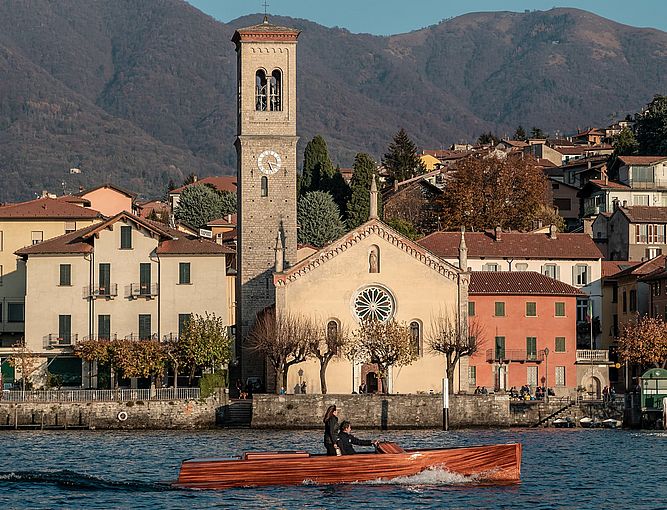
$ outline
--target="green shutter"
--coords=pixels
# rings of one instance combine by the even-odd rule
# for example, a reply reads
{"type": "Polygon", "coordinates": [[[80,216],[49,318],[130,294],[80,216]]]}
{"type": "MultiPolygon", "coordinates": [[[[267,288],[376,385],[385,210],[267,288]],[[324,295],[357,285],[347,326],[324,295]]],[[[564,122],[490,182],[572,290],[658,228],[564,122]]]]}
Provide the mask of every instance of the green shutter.
{"type": "Polygon", "coordinates": [[[151,263],[140,263],[140,292],[142,295],[146,295],[150,294],[151,290],[151,263]]]}
{"type": "Polygon", "coordinates": [[[71,315],[59,315],[59,329],[58,336],[61,340],[61,343],[68,344],[71,340],[71,315]]]}
{"type": "Polygon", "coordinates": [[[556,302],[555,305],[555,316],[558,317],[564,317],[565,315],[565,303],[563,302],[556,302]]]}
{"type": "Polygon", "coordinates": [[[496,336],[495,339],[495,351],[496,355],[494,359],[501,360],[505,358],[505,337],[503,336],[496,336]]]}
{"type": "Polygon", "coordinates": [[[191,314],[179,314],[178,317],[178,334],[179,338],[180,338],[187,325],[187,324],[191,317],[191,314]]]}
{"type": "Polygon", "coordinates": [[[566,350],[566,341],[565,337],[556,337],[555,340],[555,352],[565,352],[566,350]]]}
{"type": "Polygon", "coordinates": [[[475,302],[469,301],[468,306],[468,314],[470,317],[475,316],[475,302]]]}
{"type": "Polygon", "coordinates": [[[71,286],[71,264],[60,264],[60,281],[59,286],[71,286]]]}
{"type": "Polygon", "coordinates": [[[121,249],[132,249],[132,226],[121,226],[121,249]]]}
{"type": "Polygon", "coordinates": [[[537,355],[537,346],[536,337],[527,337],[526,339],[526,343],[527,359],[535,359],[537,355]]]}
{"type": "Polygon", "coordinates": [[[151,314],[139,314],[139,340],[150,340],[151,336],[151,314]]]}
{"type": "Polygon", "coordinates": [[[179,284],[191,284],[190,277],[190,263],[179,263],[179,284]]]}
{"type": "Polygon", "coordinates": [[[530,317],[534,317],[537,315],[536,312],[536,303],[534,302],[526,302],[526,316],[530,317]]]}
{"type": "Polygon", "coordinates": [[[110,263],[99,263],[99,282],[100,294],[104,295],[108,295],[111,293],[110,282],[110,263]]]}
{"type": "Polygon", "coordinates": [[[505,303],[503,302],[495,302],[495,316],[500,317],[505,316],[505,303]]]}
{"type": "Polygon", "coordinates": [[[109,340],[111,337],[110,332],[111,334],[110,321],[110,315],[98,315],[98,339],[109,340]]]}

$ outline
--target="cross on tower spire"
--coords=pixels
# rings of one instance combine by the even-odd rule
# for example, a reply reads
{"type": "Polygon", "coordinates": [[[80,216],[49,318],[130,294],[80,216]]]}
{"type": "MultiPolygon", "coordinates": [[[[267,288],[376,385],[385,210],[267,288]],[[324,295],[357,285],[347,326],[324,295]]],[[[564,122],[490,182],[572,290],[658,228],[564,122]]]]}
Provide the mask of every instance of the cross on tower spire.
{"type": "Polygon", "coordinates": [[[264,0],[262,4],[264,8],[264,16],[263,23],[268,23],[268,16],[267,12],[269,4],[268,4],[267,0],[264,0]]]}

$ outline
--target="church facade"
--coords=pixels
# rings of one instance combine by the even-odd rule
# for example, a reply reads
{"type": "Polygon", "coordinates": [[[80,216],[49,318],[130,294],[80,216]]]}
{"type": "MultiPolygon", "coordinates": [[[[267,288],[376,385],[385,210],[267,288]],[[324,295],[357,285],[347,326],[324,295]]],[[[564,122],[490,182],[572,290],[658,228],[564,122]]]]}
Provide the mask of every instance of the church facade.
{"type": "MultiPolygon", "coordinates": [[[[273,378],[264,360],[248,344],[247,337],[260,311],[275,305],[276,313],[298,315],[318,322],[325,331],[333,328],[350,333],[358,328],[363,319],[394,320],[408,324],[420,356],[411,365],[390,370],[388,384],[390,392],[409,393],[439,391],[444,373],[444,357],[427,349],[432,320],[447,314],[455,324],[466,319],[469,277],[462,259],[463,270],[445,261],[393,230],[377,218],[377,190],[372,190],[370,220],[323,249],[297,261],[296,228],[296,45],[299,31],[273,25],[265,18],[264,23],[236,31],[233,40],[237,45],[239,90],[238,113],[238,207],[237,350],[243,379],[258,378],[270,382],[273,378]]],[[[328,393],[353,393],[364,382],[370,390],[377,384],[377,369],[363,360],[351,360],[342,357],[331,360],[327,372],[328,393]]],[[[315,359],[293,366],[289,372],[288,390],[304,381],[308,392],[320,393],[319,361],[315,359]]],[[[454,391],[458,390],[461,377],[457,372],[454,391]]],[[[465,361],[459,369],[467,375],[465,361]]]]}

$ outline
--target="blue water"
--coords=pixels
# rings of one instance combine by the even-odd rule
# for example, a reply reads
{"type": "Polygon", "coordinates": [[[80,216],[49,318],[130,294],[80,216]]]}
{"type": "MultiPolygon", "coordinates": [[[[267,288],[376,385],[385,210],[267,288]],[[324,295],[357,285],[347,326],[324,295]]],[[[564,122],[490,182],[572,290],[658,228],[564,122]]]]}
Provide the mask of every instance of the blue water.
{"type": "Polygon", "coordinates": [[[514,508],[534,510],[544,508],[667,509],[667,432],[633,432],[617,430],[545,429],[502,430],[359,432],[360,437],[379,437],[397,442],[406,447],[438,447],[516,442],[523,443],[522,483],[508,486],[481,486],[439,470],[391,483],[326,486],[311,485],[218,491],[175,490],[164,483],[176,479],[181,459],[195,457],[233,455],[245,450],[302,449],[316,451],[321,448],[321,433],[317,431],[278,431],[222,430],[196,432],[0,431],[0,508],[179,509],[212,508],[364,508],[410,509],[416,508],[514,508]]]}

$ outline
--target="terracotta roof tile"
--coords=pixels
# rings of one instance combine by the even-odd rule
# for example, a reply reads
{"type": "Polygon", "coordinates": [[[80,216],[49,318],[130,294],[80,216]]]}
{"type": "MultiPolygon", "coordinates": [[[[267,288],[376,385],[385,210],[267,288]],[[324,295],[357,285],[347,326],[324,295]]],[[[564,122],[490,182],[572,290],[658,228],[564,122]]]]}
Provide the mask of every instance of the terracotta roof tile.
{"type": "MultiPolygon", "coordinates": [[[[509,257],[518,258],[561,259],[575,260],[580,259],[602,259],[602,254],[590,236],[586,234],[558,233],[555,239],[551,239],[548,234],[530,233],[503,232],[500,240],[496,241],[492,232],[465,232],[465,238],[469,258],[478,258],[482,257],[497,258],[509,257]]],[[[458,249],[460,241],[460,232],[436,232],[421,239],[417,242],[441,258],[451,259],[458,257],[458,249]]]]}
{"type": "Polygon", "coordinates": [[[101,213],[95,210],[77,205],[61,198],[50,198],[46,197],[29,201],[3,206],[0,207],[0,219],[93,219],[102,217],[101,213]]]}
{"type": "Polygon", "coordinates": [[[95,191],[99,189],[112,189],[133,199],[136,198],[137,194],[129,191],[125,189],[110,183],[105,183],[82,191],[77,194],[80,196],[84,196],[91,192],[95,191]]]}
{"type": "Polygon", "coordinates": [[[213,176],[199,179],[195,182],[175,189],[169,192],[171,194],[178,194],[188,187],[195,185],[209,184],[219,191],[223,191],[236,192],[237,188],[237,176],[213,176]]]}
{"type": "Polygon", "coordinates": [[[94,230],[98,225],[93,225],[56,237],[35,245],[27,246],[16,251],[15,254],[21,256],[25,255],[46,254],[64,254],[89,253],[93,252],[93,247],[91,243],[82,238],[82,236],[94,230]]]}
{"type": "Polygon", "coordinates": [[[479,271],[470,273],[471,277],[470,281],[469,292],[472,295],[489,294],[538,295],[569,295],[573,296],[584,295],[583,291],[537,272],[527,271],[495,272],[479,271]]]}
{"type": "Polygon", "coordinates": [[[647,261],[642,262],[628,268],[615,275],[615,277],[634,276],[644,276],[648,275],[657,269],[665,267],[665,262],[667,255],[660,255],[647,261]]]}
{"type": "Polygon", "coordinates": [[[667,207],[657,206],[628,206],[620,208],[621,212],[627,217],[630,222],[635,223],[647,223],[660,222],[662,223],[667,222],[667,207]]]}
{"type": "Polygon", "coordinates": [[[606,261],[602,260],[602,278],[611,277],[629,268],[629,267],[633,267],[640,263],[636,262],[626,261],[606,261]]]}
{"type": "Polygon", "coordinates": [[[623,164],[628,165],[635,165],[639,166],[648,165],[667,160],[667,156],[657,156],[620,156],[619,159],[623,164]]]}
{"type": "Polygon", "coordinates": [[[592,179],[588,181],[588,182],[602,189],[614,189],[631,190],[631,187],[629,186],[615,181],[607,180],[607,182],[601,179],[592,179]]]}

